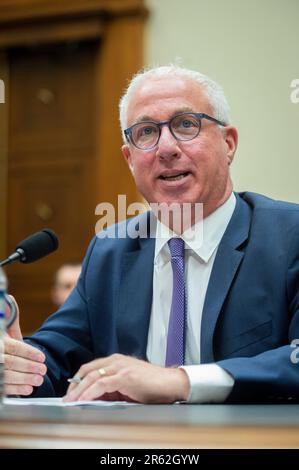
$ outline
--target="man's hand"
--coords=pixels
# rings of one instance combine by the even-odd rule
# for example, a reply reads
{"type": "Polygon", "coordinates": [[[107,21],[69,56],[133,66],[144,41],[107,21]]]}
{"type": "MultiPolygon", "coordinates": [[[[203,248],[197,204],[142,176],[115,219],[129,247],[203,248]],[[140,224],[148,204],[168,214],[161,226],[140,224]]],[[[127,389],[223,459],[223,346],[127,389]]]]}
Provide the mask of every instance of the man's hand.
{"type": "Polygon", "coordinates": [[[83,365],[77,372],[76,377],[80,377],[81,381],[77,384],[72,383],[69,387],[66,395],[63,401],[92,400],[99,399],[132,401],[142,403],[171,403],[178,401],[186,400],[189,394],[190,385],[187,375],[183,369],[173,368],[165,368],[153,365],[141,360],[119,354],[114,354],[111,356],[95,360],[83,365]]]}
{"type": "Polygon", "coordinates": [[[44,363],[45,359],[45,355],[37,349],[23,342],[19,321],[19,310],[15,299],[13,299],[17,308],[17,315],[15,320],[11,327],[8,329],[7,334],[4,340],[4,356],[5,374],[4,378],[5,384],[5,393],[8,395],[30,395],[33,391],[33,386],[40,386],[43,382],[47,370],[44,363]]]}

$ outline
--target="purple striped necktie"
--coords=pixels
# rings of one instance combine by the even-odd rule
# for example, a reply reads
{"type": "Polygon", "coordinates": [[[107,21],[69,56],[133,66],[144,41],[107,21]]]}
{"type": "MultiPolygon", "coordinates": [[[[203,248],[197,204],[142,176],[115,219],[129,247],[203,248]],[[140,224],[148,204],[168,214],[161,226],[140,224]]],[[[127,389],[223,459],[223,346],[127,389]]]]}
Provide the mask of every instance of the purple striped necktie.
{"type": "Polygon", "coordinates": [[[173,238],[168,241],[168,243],[170,250],[173,275],[173,286],[172,301],[169,321],[168,330],[166,356],[165,365],[166,367],[183,365],[185,357],[185,341],[186,319],[186,306],[185,287],[184,264],[184,241],[180,238],[173,238]]]}

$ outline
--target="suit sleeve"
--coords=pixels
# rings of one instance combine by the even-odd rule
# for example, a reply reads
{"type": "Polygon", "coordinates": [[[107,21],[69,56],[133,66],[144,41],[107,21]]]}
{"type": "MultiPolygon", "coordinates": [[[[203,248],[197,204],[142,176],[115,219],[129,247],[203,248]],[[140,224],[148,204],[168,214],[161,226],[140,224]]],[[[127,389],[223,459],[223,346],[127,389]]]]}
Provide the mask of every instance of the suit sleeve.
{"type": "Polygon", "coordinates": [[[93,358],[93,352],[89,321],[88,308],[85,291],[85,277],[90,257],[92,253],[94,242],[92,242],[86,255],[81,274],[78,283],[67,300],[61,308],[47,319],[38,331],[28,338],[25,338],[25,341],[44,352],[46,356],[47,373],[44,383],[34,391],[34,396],[38,397],[45,396],[49,397],[54,396],[64,396],[68,385],[67,378],[72,377],[83,363],[90,362],[93,358]]]}
{"type": "Polygon", "coordinates": [[[287,313],[290,319],[288,340],[289,338],[289,343],[275,349],[269,350],[253,357],[243,357],[224,360],[217,362],[218,365],[231,374],[235,381],[232,391],[227,399],[226,403],[261,401],[294,401],[299,402],[299,349],[298,351],[299,337],[299,238],[298,229],[296,229],[293,237],[293,241],[290,245],[287,265],[288,269],[286,275],[286,291],[288,299],[289,310],[287,313]]]}

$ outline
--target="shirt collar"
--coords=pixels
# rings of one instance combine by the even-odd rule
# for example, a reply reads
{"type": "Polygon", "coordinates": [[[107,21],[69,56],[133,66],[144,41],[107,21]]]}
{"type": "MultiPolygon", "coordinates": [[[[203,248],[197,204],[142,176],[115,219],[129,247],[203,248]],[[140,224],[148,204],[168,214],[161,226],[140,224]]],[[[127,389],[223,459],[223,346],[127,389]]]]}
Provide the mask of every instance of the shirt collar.
{"type": "MultiPolygon", "coordinates": [[[[181,237],[185,242],[185,249],[189,249],[196,253],[205,263],[207,263],[220,242],[228,225],[235,208],[236,200],[234,193],[232,193],[226,202],[207,217],[201,221],[197,222],[194,226],[184,232],[181,237]]],[[[177,234],[173,233],[169,228],[157,220],[155,250],[155,262],[162,251],[165,251],[164,246],[169,251],[167,244],[168,240],[173,237],[177,237],[177,234]]]]}

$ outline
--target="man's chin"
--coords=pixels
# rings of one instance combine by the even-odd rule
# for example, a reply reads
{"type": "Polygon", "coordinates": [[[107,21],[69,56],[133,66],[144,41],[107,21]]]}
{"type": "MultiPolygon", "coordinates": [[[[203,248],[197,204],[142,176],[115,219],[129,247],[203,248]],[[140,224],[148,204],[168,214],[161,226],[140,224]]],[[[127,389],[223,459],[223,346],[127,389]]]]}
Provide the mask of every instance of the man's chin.
{"type": "Polygon", "coordinates": [[[178,197],[168,197],[160,198],[149,204],[160,205],[170,206],[173,205],[177,205],[179,206],[188,205],[192,206],[198,203],[198,201],[196,201],[192,198],[187,196],[182,196],[178,197]]]}

